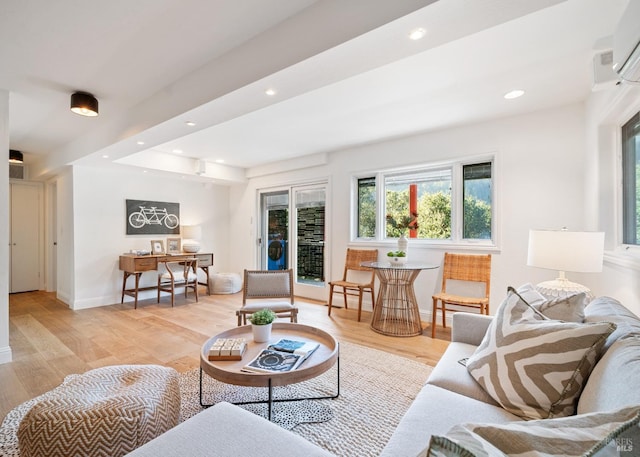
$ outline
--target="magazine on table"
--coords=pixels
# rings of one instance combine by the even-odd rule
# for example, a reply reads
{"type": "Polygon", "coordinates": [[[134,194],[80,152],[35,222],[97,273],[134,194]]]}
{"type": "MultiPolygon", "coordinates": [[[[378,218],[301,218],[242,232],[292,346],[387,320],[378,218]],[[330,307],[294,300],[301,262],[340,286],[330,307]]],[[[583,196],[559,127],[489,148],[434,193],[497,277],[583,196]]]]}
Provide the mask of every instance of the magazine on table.
{"type": "Polygon", "coordinates": [[[288,372],[296,369],[319,347],[319,343],[307,342],[286,339],[282,339],[264,349],[252,360],[242,368],[242,371],[266,373],[288,372]]]}

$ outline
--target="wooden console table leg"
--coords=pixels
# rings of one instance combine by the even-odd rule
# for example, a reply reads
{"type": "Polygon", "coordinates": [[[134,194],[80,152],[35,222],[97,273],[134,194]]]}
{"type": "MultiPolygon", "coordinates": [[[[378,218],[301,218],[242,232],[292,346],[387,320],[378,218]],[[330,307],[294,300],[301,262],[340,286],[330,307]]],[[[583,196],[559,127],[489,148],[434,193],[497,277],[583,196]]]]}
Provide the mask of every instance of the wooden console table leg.
{"type": "Polygon", "coordinates": [[[135,273],[135,288],[134,305],[134,309],[137,309],[138,294],[139,284],[139,280],[141,276],[141,273],[135,273]]]}
{"type": "Polygon", "coordinates": [[[210,291],[209,280],[209,266],[199,266],[200,270],[201,268],[205,274],[206,278],[206,282],[198,282],[199,285],[201,285],[205,286],[207,291],[207,295],[211,295],[210,291]]]}
{"type": "Polygon", "coordinates": [[[126,289],[126,285],[127,279],[130,274],[128,272],[124,271],[123,274],[123,282],[122,291],[121,304],[124,302],[124,298],[126,289]]]}

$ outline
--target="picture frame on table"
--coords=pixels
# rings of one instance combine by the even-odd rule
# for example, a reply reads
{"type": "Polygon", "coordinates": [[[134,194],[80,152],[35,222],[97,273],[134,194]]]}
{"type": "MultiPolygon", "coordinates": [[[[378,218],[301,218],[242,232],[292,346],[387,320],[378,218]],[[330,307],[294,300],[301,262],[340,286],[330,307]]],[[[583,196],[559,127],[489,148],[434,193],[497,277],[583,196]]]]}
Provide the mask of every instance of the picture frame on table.
{"type": "Polygon", "coordinates": [[[164,248],[164,244],[162,240],[151,240],[151,250],[153,255],[161,255],[165,253],[164,248]]]}
{"type": "Polygon", "coordinates": [[[181,252],[181,238],[167,238],[167,253],[170,254],[180,254],[181,252]]]}

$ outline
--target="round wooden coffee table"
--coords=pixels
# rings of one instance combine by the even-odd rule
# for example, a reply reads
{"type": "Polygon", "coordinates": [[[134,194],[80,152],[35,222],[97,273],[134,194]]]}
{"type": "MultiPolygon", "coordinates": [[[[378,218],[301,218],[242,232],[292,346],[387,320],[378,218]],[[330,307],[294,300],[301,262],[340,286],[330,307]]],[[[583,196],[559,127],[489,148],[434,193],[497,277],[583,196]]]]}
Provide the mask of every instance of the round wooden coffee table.
{"type": "Polygon", "coordinates": [[[270,420],[273,402],[327,399],[339,397],[339,344],[335,338],[325,331],[311,326],[294,323],[273,323],[271,341],[263,344],[254,342],[250,325],[238,327],[225,331],[210,338],[202,346],[200,356],[200,404],[204,407],[212,406],[202,403],[203,372],[219,381],[230,384],[254,387],[268,387],[268,399],[263,401],[240,402],[235,404],[268,403],[268,416],[270,420]],[[296,369],[289,372],[267,373],[253,373],[241,371],[242,367],[251,361],[260,351],[281,338],[285,338],[319,343],[319,347],[296,369]],[[337,389],[335,395],[314,397],[283,399],[273,399],[273,387],[296,383],[317,377],[331,368],[337,363],[337,389]],[[245,338],[247,342],[247,348],[241,360],[229,361],[209,361],[208,356],[211,345],[219,338],[245,338]]]}

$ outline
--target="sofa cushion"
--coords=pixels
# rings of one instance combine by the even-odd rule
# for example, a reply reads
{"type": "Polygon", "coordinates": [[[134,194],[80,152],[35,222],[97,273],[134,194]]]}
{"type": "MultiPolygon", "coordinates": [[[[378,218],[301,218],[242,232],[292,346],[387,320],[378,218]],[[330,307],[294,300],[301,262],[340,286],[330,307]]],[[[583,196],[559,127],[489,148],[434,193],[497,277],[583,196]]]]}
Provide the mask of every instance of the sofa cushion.
{"type": "Polygon", "coordinates": [[[401,420],[388,443],[383,450],[380,457],[415,456],[427,447],[432,434],[444,434],[455,425],[469,421],[477,422],[506,423],[516,421],[521,421],[521,419],[500,407],[487,404],[433,385],[428,384],[423,387],[410,407],[401,420]]]}
{"type": "Polygon", "coordinates": [[[428,379],[428,384],[434,385],[489,404],[498,406],[498,404],[469,373],[464,365],[460,361],[466,359],[472,355],[478,346],[462,343],[452,342],[434,368],[428,379]]]}
{"type": "Polygon", "coordinates": [[[464,424],[453,427],[445,436],[432,436],[429,447],[419,456],[502,456],[519,455],[547,457],[552,456],[601,456],[618,455],[633,451],[633,446],[640,438],[640,406],[604,413],[595,413],[561,418],[504,424],[464,424]]]}
{"type": "Polygon", "coordinates": [[[618,409],[627,406],[640,405],[640,391],[638,384],[640,377],[640,335],[624,337],[615,342],[600,360],[591,374],[579,399],[577,412],[580,414],[585,413],[618,409]]]}
{"type": "Polygon", "coordinates": [[[617,325],[617,329],[608,337],[603,349],[605,351],[617,340],[628,336],[640,334],[640,318],[633,313],[614,298],[604,296],[594,299],[585,309],[585,322],[611,322],[617,325]]]}
{"type": "Polygon", "coordinates": [[[492,398],[510,412],[527,419],[540,419],[567,416],[575,413],[575,404],[608,336],[616,327],[610,323],[596,323],[586,324],[566,322],[547,319],[521,299],[516,291],[510,287],[510,292],[500,307],[481,344],[468,361],[467,369],[492,398]]]}
{"type": "Polygon", "coordinates": [[[299,436],[242,408],[222,401],[199,413],[129,454],[127,457],[163,457],[186,456],[264,456],[295,457],[303,455],[307,457],[329,457],[330,453],[299,436]]]}

